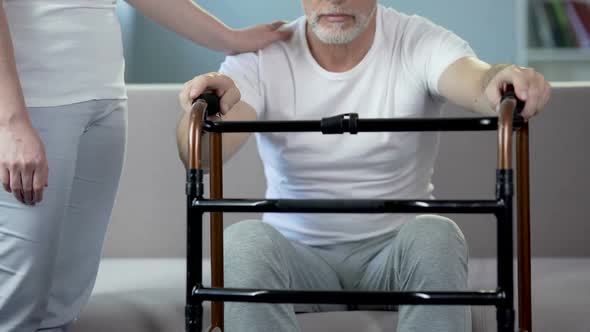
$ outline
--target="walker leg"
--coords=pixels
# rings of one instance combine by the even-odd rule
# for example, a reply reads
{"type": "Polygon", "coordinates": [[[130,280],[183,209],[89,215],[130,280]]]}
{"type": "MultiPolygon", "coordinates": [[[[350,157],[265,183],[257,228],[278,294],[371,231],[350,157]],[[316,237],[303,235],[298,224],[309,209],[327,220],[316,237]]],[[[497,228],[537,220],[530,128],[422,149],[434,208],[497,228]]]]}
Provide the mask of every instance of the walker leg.
{"type": "Polygon", "coordinates": [[[497,314],[498,332],[515,332],[515,311],[511,309],[499,308],[497,310],[497,314]]]}
{"type": "Polygon", "coordinates": [[[198,303],[197,305],[187,305],[185,312],[186,332],[202,332],[203,308],[202,303],[198,303]]]}

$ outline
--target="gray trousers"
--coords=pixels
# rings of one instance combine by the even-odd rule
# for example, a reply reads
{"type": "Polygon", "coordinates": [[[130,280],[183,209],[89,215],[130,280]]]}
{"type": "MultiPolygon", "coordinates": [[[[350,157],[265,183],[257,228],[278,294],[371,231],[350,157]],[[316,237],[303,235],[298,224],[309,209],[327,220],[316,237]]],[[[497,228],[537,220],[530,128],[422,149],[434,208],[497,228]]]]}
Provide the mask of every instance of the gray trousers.
{"type": "Polygon", "coordinates": [[[45,146],[49,169],[49,184],[44,193],[44,201],[34,206],[27,206],[18,202],[12,195],[0,188],[0,332],[65,331],[68,324],[75,319],[88,298],[93,287],[101,254],[101,250],[119,182],[123,161],[126,138],[127,110],[125,100],[99,100],[57,107],[29,108],[29,115],[45,146]]]}
{"type": "MultiPolygon", "coordinates": [[[[449,291],[466,290],[468,249],[463,235],[454,222],[443,217],[428,215],[418,217],[405,224],[393,233],[368,240],[335,245],[312,247],[288,240],[271,226],[257,220],[248,220],[231,226],[224,232],[224,270],[226,287],[280,289],[336,290],[449,291]]],[[[295,313],[355,309],[342,305],[309,305],[234,303],[227,302],[225,306],[225,331],[230,332],[258,332],[299,331],[295,313]]],[[[471,332],[471,321],[470,306],[399,306],[398,332],[471,332]]]]}

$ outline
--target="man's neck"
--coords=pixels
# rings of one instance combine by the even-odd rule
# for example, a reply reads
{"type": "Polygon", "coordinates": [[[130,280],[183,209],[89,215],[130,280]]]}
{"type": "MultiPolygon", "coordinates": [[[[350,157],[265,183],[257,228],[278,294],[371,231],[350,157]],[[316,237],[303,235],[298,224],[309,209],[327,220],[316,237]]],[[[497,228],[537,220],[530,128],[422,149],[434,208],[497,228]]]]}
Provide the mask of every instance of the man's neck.
{"type": "Polygon", "coordinates": [[[310,50],[312,55],[319,65],[328,71],[333,72],[345,72],[353,68],[362,61],[370,49],[374,41],[376,29],[376,15],[373,15],[369,24],[362,34],[349,43],[345,44],[326,44],[319,40],[309,25],[306,26],[306,36],[310,50]]]}

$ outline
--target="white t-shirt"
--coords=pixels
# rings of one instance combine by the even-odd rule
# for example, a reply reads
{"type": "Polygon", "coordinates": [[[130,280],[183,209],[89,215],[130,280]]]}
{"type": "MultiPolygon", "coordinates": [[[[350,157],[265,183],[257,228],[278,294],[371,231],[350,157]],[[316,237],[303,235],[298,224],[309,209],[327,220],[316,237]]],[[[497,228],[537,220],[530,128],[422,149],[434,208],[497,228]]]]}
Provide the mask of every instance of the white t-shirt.
{"type": "Polygon", "coordinates": [[[116,0],[3,0],[3,6],[7,16],[15,53],[18,74],[23,88],[27,106],[34,107],[63,105],[97,99],[115,99],[126,98],[124,83],[124,64],[121,31],[116,11],[116,0]]]}
{"type": "MultiPolygon", "coordinates": [[[[360,118],[438,117],[444,100],[438,93],[438,79],[448,66],[460,58],[475,55],[468,44],[452,33],[419,16],[408,16],[381,6],[377,10],[376,35],[372,46],[362,61],[351,70],[341,73],[328,72],[315,61],[309,50],[305,35],[306,21],[303,17],[292,23],[295,33],[291,41],[276,43],[258,52],[227,57],[220,70],[233,78],[241,91],[243,100],[256,109],[259,120],[314,120],[344,113],[358,113],[360,118]]],[[[438,146],[438,133],[360,133],[356,135],[323,135],[319,133],[258,133],[256,137],[267,180],[266,198],[307,199],[429,199],[432,191],[431,177],[438,146]]],[[[325,245],[365,239],[391,232],[409,219],[410,215],[388,214],[283,214],[266,213],[262,220],[272,225],[288,238],[310,245],[325,245]]]]}

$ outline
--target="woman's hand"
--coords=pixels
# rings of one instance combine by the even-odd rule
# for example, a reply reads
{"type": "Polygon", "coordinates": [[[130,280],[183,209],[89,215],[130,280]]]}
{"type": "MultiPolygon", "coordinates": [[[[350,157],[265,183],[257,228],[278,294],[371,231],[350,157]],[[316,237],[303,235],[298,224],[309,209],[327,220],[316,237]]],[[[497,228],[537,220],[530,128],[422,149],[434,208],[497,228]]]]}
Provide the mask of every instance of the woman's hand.
{"type": "Polygon", "coordinates": [[[281,29],[285,22],[279,21],[271,24],[263,24],[237,30],[232,30],[232,34],[230,40],[230,53],[232,54],[256,51],[264,48],[270,44],[278,41],[290,39],[293,33],[291,30],[281,29]]]}
{"type": "Polygon", "coordinates": [[[42,201],[44,188],[48,185],[48,165],[45,153],[44,145],[37,132],[28,121],[20,121],[13,124],[0,126],[0,181],[7,192],[12,193],[18,201],[28,205],[34,205],[42,201]]]}

